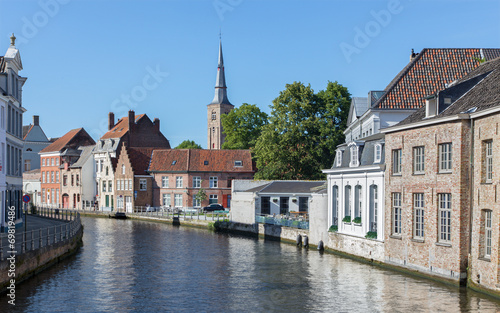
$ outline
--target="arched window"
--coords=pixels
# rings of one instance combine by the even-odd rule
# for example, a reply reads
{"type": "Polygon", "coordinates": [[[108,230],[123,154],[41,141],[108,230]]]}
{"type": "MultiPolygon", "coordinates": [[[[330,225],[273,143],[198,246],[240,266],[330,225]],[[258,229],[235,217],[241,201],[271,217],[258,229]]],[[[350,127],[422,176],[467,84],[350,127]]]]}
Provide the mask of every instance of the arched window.
{"type": "Polygon", "coordinates": [[[374,163],[380,163],[381,161],[382,149],[382,145],[380,144],[375,144],[374,155],[374,163]]]}
{"type": "Polygon", "coordinates": [[[216,120],[216,112],[214,111],[212,111],[211,119],[214,120],[216,120]]]}
{"type": "Polygon", "coordinates": [[[338,192],[338,186],[336,185],[332,187],[332,225],[338,225],[338,201],[339,197],[338,192]]]}
{"type": "Polygon", "coordinates": [[[122,174],[125,174],[125,166],[123,163],[122,168],[122,174]]]}
{"type": "Polygon", "coordinates": [[[355,196],[354,194],[355,201],[355,205],[354,218],[361,218],[362,204],[362,198],[363,200],[362,193],[362,187],[359,185],[358,184],[355,188],[355,196]]]}
{"type": "Polygon", "coordinates": [[[370,198],[369,219],[369,230],[373,232],[377,232],[378,207],[378,196],[379,198],[378,191],[378,186],[376,185],[371,185],[370,188],[370,198]]]}
{"type": "Polygon", "coordinates": [[[345,210],[344,215],[345,217],[349,217],[349,221],[350,221],[351,213],[351,187],[350,185],[346,185],[345,188],[345,194],[344,198],[345,204],[344,202],[345,210]]]}

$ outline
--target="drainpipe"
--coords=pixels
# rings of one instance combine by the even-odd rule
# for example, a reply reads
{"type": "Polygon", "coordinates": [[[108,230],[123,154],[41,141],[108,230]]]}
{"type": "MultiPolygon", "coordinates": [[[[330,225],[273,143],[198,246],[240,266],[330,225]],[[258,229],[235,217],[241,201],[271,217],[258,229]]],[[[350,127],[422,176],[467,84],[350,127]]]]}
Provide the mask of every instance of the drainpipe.
{"type": "Polygon", "coordinates": [[[469,249],[468,256],[469,254],[467,266],[468,267],[471,265],[469,261],[470,261],[471,252],[472,248],[472,234],[473,218],[473,214],[474,198],[473,200],[474,192],[474,119],[470,117],[471,132],[470,147],[471,151],[470,156],[470,183],[469,181],[470,189],[470,194],[469,198],[470,200],[469,233],[469,244],[468,251],[469,249]]]}

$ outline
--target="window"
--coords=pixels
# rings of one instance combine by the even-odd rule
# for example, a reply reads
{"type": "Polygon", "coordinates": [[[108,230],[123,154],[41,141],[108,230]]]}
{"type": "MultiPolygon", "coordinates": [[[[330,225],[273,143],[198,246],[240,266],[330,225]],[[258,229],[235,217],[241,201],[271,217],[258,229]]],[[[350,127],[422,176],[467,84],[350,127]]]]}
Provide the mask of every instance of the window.
{"type": "Polygon", "coordinates": [[[95,170],[98,174],[99,170],[99,162],[97,159],[95,162],[95,170]]]}
{"type": "MultiPolygon", "coordinates": [[[[79,174],[76,174],[76,186],[79,186],[80,184],[79,178],[79,174]]],[[[111,192],[111,188],[110,186],[110,190],[111,192]]],[[[110,182],[111,184],[111,181],[110,182]]]]}
{"type": "Polygon", "coordinates": [[[338,203],[339,199],[338,190],[338,185],[337,187],[336,185],[332,187],[332,225],[338,225],[338,203]]]}
{"type": "Polygon", "coordinates": [[[280,214],[287,214],[289,211],[289,197],[280,197],[279,202],[280,200],[280,214]]]}
{"type": "Polygon", "coordinates": [[[493,163],[492,142],[493,141],[488,141],[484,143],[485,147],[485,182],[487,183],[491,183],[492,181],[493,163]]]}
{"type": "Polygon", "coordinates": [[[45,183],[46,182],[45,177],[45,172],[41,172],[41,175],[42,183],[45,183]]]}
{"type": "Polygon", "coordinates": [[[171,165],[175,165],[176,164],[176,160],[172,161],[171,165]]]}
{"type": "Polygon", "coordinates": [[[55,176],[54,171],[51,171],[51,183],[54,183],[55,181],[55,176]]]}
{"type": "Polygon", "coordinates": [[[370,196],[369,217],[369,230],[373,232],[377,232],[378,207],[378,186],[376,185],[371,185],[370,188],[370,196]]]}
{"type": "MultiPolygon", "coordinates": [[[[112,192],[112,180],[109,180],[108,183],[108,191],[111,192],[112,192]]],[[[78,184],[78,174],[77,176],[77,186],[78,184]]]]}
{"type": "Polygon", "coordinates": [[[492,211],[490,210],[485,210],[484,212],[485,216],[484,225],[484,256],[485,258],[489,258],[491,257],[492,245],[492,211]]]}
{"type": "Polygon", "coordinates": [[[423,174],[425,171],[425,166],[424,147],[417,147],[413,148],[413,164],[414,174],[423,174]]]}
{"type": "Polygon", "coordinates": [[[106,192],[106,189],[107,183],[108,182],[104,181],[102,183],[102,191],[105,192],[106,192]]]}
{"type": "Polygon", "coordinates": [[[358,184],[355,188],[355,205],[354,216],[355,218],[359,218],[361,217],[362,203],[362,187],[359,185],[358,184]]]}
{"type": "Polygon", "coordinates": [[[345,209],[344,216],[346,217],[350,217],[351,215],[351,186],[347,185],[345,187],[345,194],[344,198],[345,202],[345,209]]]}
{"type": "Polygon", "coordinates": [[[342,165],[342,152],[341,150],[337,150],[336,155],[336,166],[339,167],[342,165]]]}
{"type": "Polygon", "coordinates": [[[63,186],[67,186],[67,175],[63,175],[63,186]]]}
{"type": "Polygon", "coordinates": [[[56,173],[56,183],[59,183],[60,181],[60,173],[58,170],[56,173]]]}
{"type": "Polygon", "coordinates": [[[193,177],[193,188],[201,188],[201,177],[197,176],[195,177],[193,177]]]}
{"type": "Polygon", "coordinates": [[[374,153],[374,163],[380,163],[381,161],[382,149],[382,145],[380,144],[376,144],[374,148],[375,148],[374,153]]]}
{"type": "Polygon", "coordinates": [[[51,160],[51,166],[54,166],[54,158],[49,159],[51,160]]]}
{"type": "Polygon", "coordinates": [[[350,149],[351,154],[351,158],[350,167],[355,167],[359,166],[358,150],[358,146],[352,146],[350,149]]]}
{"type": "Polygon", "coordinates": [[[99,163],[99,167],[100,167],[99,171],[102,172],[103,170],[103,160],[100,160],[99,163]]]}
{"type": "Polygon", "coordinates": [[[309,198],[307,197],[299,197],[299,212],[308,212],[308,202],[309,198]]]}
{"type": "Polygon", "coordinates": [[[128,190],[132,190],[133,189],[132,180],[133,179],[128,179],[128,190]]]}
{"type": "Polygon", "coordinates": [[[423,239],[424,237],[424,194],[422,193],[415,193],[414,195],[413,193],[414,200],[413,198],[414,208],[414,238],[417,239],[423,239]]]}
{"type": "Polygon", "coordinates": [[[109,175],[109,167],[106,167],[106,176],[109,175]]]}
{"type": "Polygon", "coordinates": [[[451,194],[447,193],[438,194],[439,216],[439,241],[447,243],[451,242],[451,194]]]}
{"type": "Polygon", "coordinates": [[[176,188],[182,188],[183,186],[183,177],[181,176],[177,176],[176,179],[176,188]]]}
{"type": "Polygon", "coordinates": [[[443,173],[446,172],[451,172],[452,170],[452,152],[451,147],[452,149],[452,144],[450,143],[446,143],[444,144],[440,144],[439,147],[439,172],[443,173]]]}
{"type": "Polygon", "coordinates": [[[46,164],[46,159],[44,158],[42,158],[42,166],[45,166],[46,164]]]}
{"type": "Polygon", "coordinates": [[[124,207],[124,203],[123,198],[122,196],[118,196],[117,199],[117,207],[118,209],[122,209],[124,207]]]}
{"type": "Polygon", "coordinates": [[[217,188],[218,186],[218,177],[210,177],[210,188],[217,188]]]}
{"type": "Polygon", "coordinates": [[[393,212],[392,221],[392,234],[398,236],[400,236],[402,231],[401,228],[401,217],[402,213],[401,202],[401,193],[392,193],[392,208],[393,212]]]}
{"type": "Polygon", "coordinates": [[[261,197],[261,214],[270,214],[270,197],[261,197]]]}
{"type": "Polygon", "coordinates": [[[204,162],[204,165],[208,165],[209,163],[206,159],[204,162]]]}
{"type": "Polygon", "coordinates": [[[212,120],[216,120],[216,112],[214,111],[212,111],[211,118],[212,120]]]}
{"type": "Polygon", "coordinates": [[[124,190],[129,190],[129,188],[128,185],[129,187],[128,180],[124,180],[124,190]]]}
{"type": "Polygon", "coordinates": [[[209,204],[216,203],[218,203],[218,195],[214,194],[210,194],[212,195],[209,195],[209,204]]]}
{"type": "Polygon", "coordinates": [[[141,188],[138,188],[142,191],[146,191],[147,189],[147,179],[140,179],[139,182],[139,187],[141,188]]]}
{"type": "Polygon", "coordinates": [[[126,168],[124,164],[123,164],[121,168],[122,170],[122,175],[126,174],[125,173],[125,170],[126,168]]]}
{"type": "Polygon", "coordinates": [[[169,188],[169,181],[168,176],[162,176],[162,188],[169,188]]]}
{"type": "Polygon", "coordinates": [[[198,208],[202,207],[201,206],[201,202],[200,200],[195,197],[197,196],[193,196],[193,207],[198,208]]]}
{"type": "Polygon", "coordinates": [[[393,150],[392,157],[393,155],[393,161],[392,159],[393,165],[393,175],[397,175],[401,174],[402,156],[402,150],[400,149],[395,149],[397,150],[393,150]]]}
{"type": "Polygon", "coordinates": [[[234,161],[234,166],[237,167],[242,167],[243,166],[243,162],[241,161],[234,161]]]}
{"type": "Polygon", "coordinates": [[[60,165],[59,162],[60,162],[59,158],[56,158],[56,164],[54,165],[59,166],[60,165]]]}
{"type": "Polygon", "coordinates": [[[183,205],[183,195],[181,194],[175,194],[174,197],[174,203],[175,207],[182,207],[183,205]]]}
{"type": "Polygon", "coordinates": [[[170,207],[171,205],[171,195],[169,194],[163,194],[162,197],[162,202],[163,206],[170,207]]]}
{"type": "Polygon", "coordinates": [[[72,173],[71,178],[71,186],[74,186],[74,176],[72,173]]]}
{"type": "Polygon", "coordinates": [[[30,171],[31,169],[31,160],[25,160],[24,163],[24,169],[25,173],[26,171],[30,171]]]}
{"type": "Polygon", "coordinates": [[[46,201],[46,192],[45,188],[42,188],[42,193],[41,198],[43,203],[47,202],[46,201]]]}

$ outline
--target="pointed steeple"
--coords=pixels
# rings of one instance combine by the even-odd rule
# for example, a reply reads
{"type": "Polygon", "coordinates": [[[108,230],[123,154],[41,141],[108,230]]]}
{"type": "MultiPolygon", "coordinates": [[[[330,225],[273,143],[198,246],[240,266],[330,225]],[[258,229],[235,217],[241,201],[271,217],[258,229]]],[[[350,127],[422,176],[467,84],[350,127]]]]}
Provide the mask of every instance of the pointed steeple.
{"type": "Polygon", "coordinates": [[[210,104],[231,104],[228,99],[227,96],[227,87],[225,81],[224,65],[223,60],[222,48],[221,39],[220,41],[219,48],[218,65],[218,69],[216,79],[215,91],[215,95],[213,100],[210,104]]]}

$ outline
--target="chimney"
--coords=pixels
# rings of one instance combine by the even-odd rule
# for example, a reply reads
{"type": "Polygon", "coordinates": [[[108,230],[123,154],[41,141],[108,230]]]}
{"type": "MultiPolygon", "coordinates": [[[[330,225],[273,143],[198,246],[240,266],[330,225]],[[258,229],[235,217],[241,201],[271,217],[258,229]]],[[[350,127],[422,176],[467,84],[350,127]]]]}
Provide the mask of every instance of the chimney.
{"type": "Polygon", "coordinates": [[[414,60],[416,56],[418,56],[419,53],[415,53],[413,48],[411,51],[410,60],[410,62],[414,60]]]}
{"type": "Polygon", "coordinates": [[[135,123],[135,112],[132,110],[131,109],[128,113],[129,123],[129,132],[131,133],[133,130],[135,123]]]}
{"type": "Polygon", "coordinates": [[[39,117],[38,115],[34,115],[33,118],[33,125],[35,126],[39,126],[39,117]]]}
{"type": "Polygon", "coordinates": [[[113,112],[109,112],[108,117],[108,130],[111,130],[114,126],[114,114],[113,112]]]}
{"type": "Polygon", "coordinates": [[[154,118],[153,125],[154,123],[154,129],[158,134],[160,131],[160,122],[159,118],[154,118]]]}

